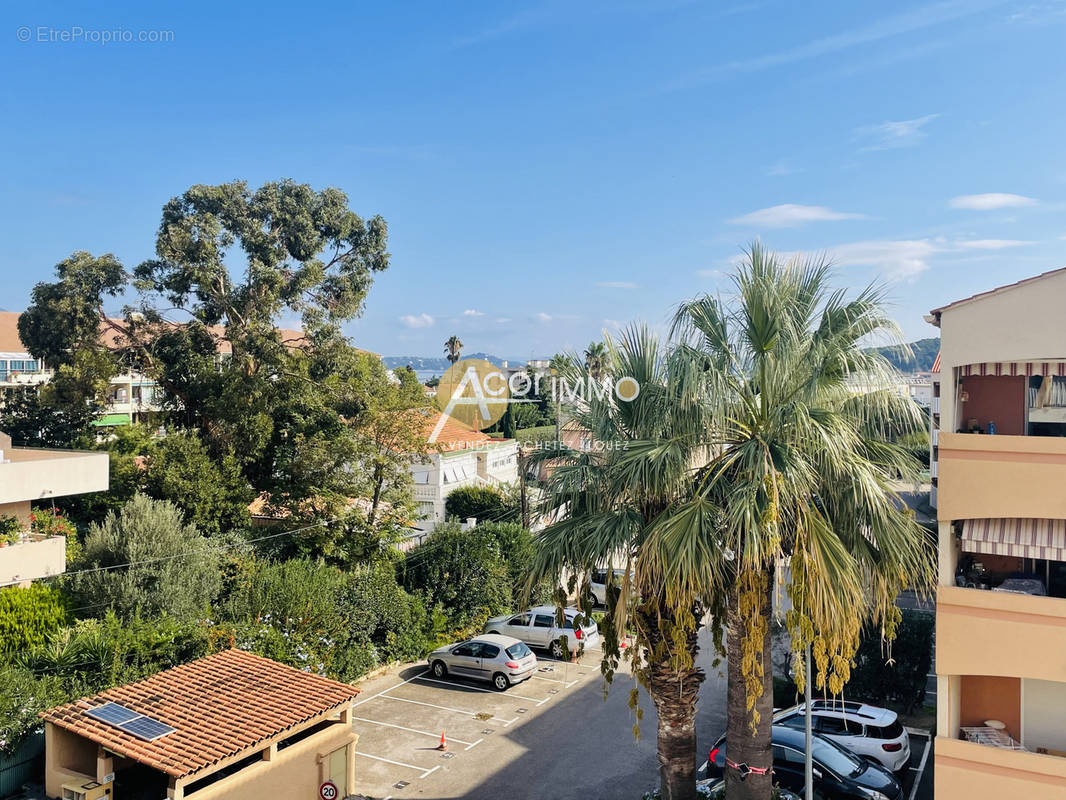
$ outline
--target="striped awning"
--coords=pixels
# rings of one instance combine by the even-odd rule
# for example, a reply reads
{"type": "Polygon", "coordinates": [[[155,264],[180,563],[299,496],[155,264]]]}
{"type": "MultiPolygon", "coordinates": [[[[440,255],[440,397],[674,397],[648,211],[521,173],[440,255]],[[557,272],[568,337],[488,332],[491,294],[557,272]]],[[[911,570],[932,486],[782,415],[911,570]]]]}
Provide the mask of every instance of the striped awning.
{"type": "Polygon", "coordinates": [[[959,368],[962,376],[980,375],[1001,376],[1066,376],[1066,361],[1030,361],[1026,362],[989,362],[965,365],[959,368]]]}
{"type": "Polygon", "coordinates": [[[967,552],[1028,558],[1066,561],[1066,520],[1054,519],[1004,518],[1000,519],[968,519],[963,522],[962,549],[967,552]]]}

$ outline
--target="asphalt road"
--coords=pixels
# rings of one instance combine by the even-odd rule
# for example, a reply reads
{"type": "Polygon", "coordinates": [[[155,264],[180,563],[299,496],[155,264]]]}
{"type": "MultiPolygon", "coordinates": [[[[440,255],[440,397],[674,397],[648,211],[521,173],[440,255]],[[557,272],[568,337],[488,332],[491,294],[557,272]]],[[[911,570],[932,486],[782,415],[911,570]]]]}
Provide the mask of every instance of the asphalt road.
{"type": "MultiPolygon", "coordinates": [[[[368,798],[470,798],[474,800],[540,796],[554,800],[586,800],[640,798],[642,791],[658,786],[654,707],[642,690],[639,704],[644,713],[639,740],[633,737],[634,714],[628,707],[629,692],[635,684],[628,672],[617,675],[604,700],[604,683],[598,671],[599,653],[587,653],[579,666],[554,663],[556,670],[497,694],[486,685],[464,681],[437,683],[426,679],[422,669],[411,667],[364,684],[353,726],[361,736],[356,759],[357,789],[368,798]],[[448,756],[434,750],[441,727],[451,736],[448,756]],[[473,714],[492,715],[478,721],[473,714]]],[[[711,666],[710,637],[708,633],[700,661],[709,674],[701,690],[697,727],[701,753],[723,732],[725,723],[725,676],[711,666]]],[[[538,653],[545,666],[553,663],[538,653]]]]}

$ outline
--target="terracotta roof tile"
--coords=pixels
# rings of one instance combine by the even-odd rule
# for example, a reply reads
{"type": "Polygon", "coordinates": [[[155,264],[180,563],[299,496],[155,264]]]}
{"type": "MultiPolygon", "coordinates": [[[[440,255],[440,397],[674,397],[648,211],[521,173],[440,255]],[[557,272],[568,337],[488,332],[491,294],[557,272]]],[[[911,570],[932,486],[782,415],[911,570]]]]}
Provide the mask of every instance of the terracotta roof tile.
{"type": "Polygon", "coordinates": [[[186,777],[228,757],[257,749],[262,742],[325,713],[343,709],[359,692],[350,685],[311,674],[234,648],[162,672],[138,682],[111,689],[41,713],[43,719],[104,746],[113,751],[176,777],[186,777]],[[174,727],[177,731],[154,741],[144,741],[117,728],[89,717],[84,712],[107,702],[115,702],[174,727]]]}
{"type": "MultiPolygon", "coordinates": [[[[480,448],[486,444],[501,443],[509,440],[492,437],[484,433],[475,430],[470,426],[448,415],[434,442],[443,450],[449,451],[473,448],[480,448]]],[[[443,414],[437,410],[432,410],[427,413],[427,419],[424,429],[424,435],[429,438],[443,414]]]]}

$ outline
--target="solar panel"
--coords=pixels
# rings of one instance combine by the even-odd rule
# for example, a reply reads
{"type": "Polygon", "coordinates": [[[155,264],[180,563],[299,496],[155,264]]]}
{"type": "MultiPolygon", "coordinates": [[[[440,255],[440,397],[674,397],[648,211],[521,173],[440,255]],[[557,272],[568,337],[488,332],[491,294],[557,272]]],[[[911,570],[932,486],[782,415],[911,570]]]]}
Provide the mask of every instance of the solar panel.
{"type": "Polygon", "coordinates": [[[141,715],[139,713],[114,702],[109,702],[104,705],[87,710],[86,715],[106,723],[117,726],[135,719],[141,715]]]}
{"type": "Polygon", "coordinates": [[[148,741],[153,741],[176,731],[176,729],[157,720],[142,716],[118,725],[118,728],[139,738],[148,741]]]}

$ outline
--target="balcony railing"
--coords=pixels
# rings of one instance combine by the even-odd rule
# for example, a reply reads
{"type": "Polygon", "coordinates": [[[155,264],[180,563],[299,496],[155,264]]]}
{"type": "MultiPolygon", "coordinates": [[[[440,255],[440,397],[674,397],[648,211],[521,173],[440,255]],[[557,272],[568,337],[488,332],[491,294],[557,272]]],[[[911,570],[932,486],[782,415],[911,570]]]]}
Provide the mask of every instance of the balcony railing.
{"type": "Polygon", "coordinates": [[[934,744],[935,760],[935,797],[940,798],[964,798],[968,800],[1000,800],[1007,798],[1053,800],[1066,800],[1066,758],[1022,750],[1005,749],[947,737],[937,737],[934,744]]]}
{"type": "Polygon", "coordinates": [[[35,534],[25,534],[18,542],[0,547],[0,586],[8,585],[35,580],[40,578],[64,573],[66,563],[66,538],[62,536],[43,536],[35,534]]]}
{"type": "Polygon", "coordinates": [[[1066,493],[1061,490],[1066,481],[1066,437],[1048,437],[963,434],[941,431],[938,449],[939,519],[1019,518],[1066,519],[1066,493]]]}
{"type": "Polygon", "coordinates": [[[1048,656],[1053,653],[1066,653],[1066,599],[947,586],[940,586],[937,595],[937,672],[943,675],[986,675],[1044,680],[1066,683],[1066,660],[1048,656]]]}

